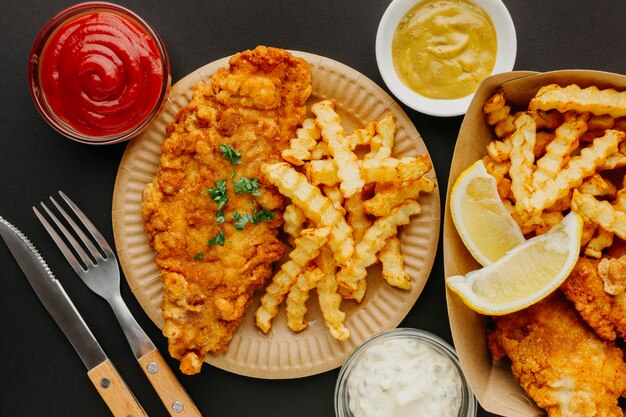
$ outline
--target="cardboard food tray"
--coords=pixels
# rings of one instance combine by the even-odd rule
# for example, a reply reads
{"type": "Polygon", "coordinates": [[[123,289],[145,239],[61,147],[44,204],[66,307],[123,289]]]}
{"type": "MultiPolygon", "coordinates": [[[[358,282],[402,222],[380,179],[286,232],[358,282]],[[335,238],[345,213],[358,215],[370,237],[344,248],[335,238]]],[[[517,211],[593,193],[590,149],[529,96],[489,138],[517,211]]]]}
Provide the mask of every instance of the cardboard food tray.
{"type": "MultiPolygon", "coordinates": [[[[554,83],[564,86],[577,83],[582,88],[594,85],[600,88],[614,88],[619,91],[626,90],[626,76],[606,72],[583,70],[565,70],[542,73],[520,71],[501,74],[490,77],[483,82],[477,91],[463,121],[456,144],[450,172],[447,192],[443,239],[444,245],[444,264],[446,277],[465,274],[481,267],[473,258],[462,242],[453,224],[448,204],[452,186],[461,172],[477,160],[485,156],[487,144],[496,137],[491,126],[487,125],[482,109],[482,104],[499,89],[503,88],[508,103],[526,108],[528,103],[541,86],[554,83]]],[[[446,288],[447,307],[454,344],[463,370],[474,393],[482,407],[490,412],[509,417],[533,416],[545,414],[525,393],[511,373],[509,360],[494,362],[487,345],[486,332],[487,317],[479,314],[468,308],[457,295],[446,288]]]]}
{"type": "MultiPolygon", "coordinates": [[[[355,347],[372,335],[397,326],[415,303],[426,283],[434,261],[439,236],[440,214],[439,193],[437,189],[433,192],[420,195],[421,214],[412,217],[409,224],[401,228],[400,235],[406,270],[412,278],[412,287],[409,292],[388,286],[382,278],[380,267],[376,265],[368,269],[368,288],[362,304],[347,300],[340,306],[347,314],[346,325],[353,333],[347,341],[339,342],[333,338],[324,324],[315,293],[311,294],[307,311],[308,328],[298,334],[287,328],[284,305],[280,305],[280,313],[274,318],[271,332],[265,336],[254,324],[254,311],[258,308],[261,291],[256,294],[230,344],[227,352],[219,355],[206,355],[205,362],[224,370],[246,376],[271,379],[297,378],[324,372],[340,366],[355,347]]],[[[140,212],[143,189],[156,176],[166,126],[174,120],[177,112],[191,101],[192,87],[201,80],[209,80],[218,68],[227,66],[229,56],[204,66],[186,76],[172,87],[166,106],[156,122],[143,134],[130,142],[121,161],[114,189],[112,213],[114,236],[119,260],[131,290],[146,313],[160,329],[164,325],[161,313],[162,287],[154,253],[149,246],[140,212]]],[[[375,83],[355,70],[329,58],[303,52],[291,51],[295,55],[305,59],[311,64],[313,92],[308,104],[327,98],[334,99],[344,127],[348,132],[373,120],[380,120],[387,111],[391,111],[395,117],[397,129],[393,155],[399,158],[428,153],[426,146],[415,127],[399,105],[375,83]]],[[[425,175],[437,184],[434,168],[425,175]]]]}

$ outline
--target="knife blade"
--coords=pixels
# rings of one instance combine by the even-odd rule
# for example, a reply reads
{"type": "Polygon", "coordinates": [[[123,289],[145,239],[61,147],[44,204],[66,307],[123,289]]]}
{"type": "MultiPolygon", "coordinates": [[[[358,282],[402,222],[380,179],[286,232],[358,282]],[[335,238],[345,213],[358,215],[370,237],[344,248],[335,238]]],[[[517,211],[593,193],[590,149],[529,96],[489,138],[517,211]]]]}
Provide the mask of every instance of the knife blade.
{"type": "Polygon", "coordinates": [[[69,340],[88,370],[87,374],[97,390],[115,417],[139,417],[147,415],[95,338],[65,291],[35,247],[23,233],[0,215],[0,235],[10,251],[43,305],[69,340]]]}

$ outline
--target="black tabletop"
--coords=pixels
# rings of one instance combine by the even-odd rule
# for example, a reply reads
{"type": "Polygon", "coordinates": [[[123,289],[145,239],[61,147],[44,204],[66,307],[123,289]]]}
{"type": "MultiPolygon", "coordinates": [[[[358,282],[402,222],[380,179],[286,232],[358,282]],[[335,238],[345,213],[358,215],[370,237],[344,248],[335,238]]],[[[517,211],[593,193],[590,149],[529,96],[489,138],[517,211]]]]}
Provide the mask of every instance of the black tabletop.
{"type": "MultiPolygon", "coordinates": [[[[134,358],[108,305],[82,284],[36,219],[30,207],[61,188],[78,203],[112,244],[111,203],[116,172],[126,145],[88,146],[65,139],[50,128],[38,114],[29,95],[27,85],[27,57],[37,33],[50,17],[74,2],[67,1],[3,0],[0,6],[0,144],[0,214],[19,227],[41,251],[92,330],[150,416],[168,415],[134,358]]],[[[171,57],[173,83],[205,63],[261,44],[314,53],[332,58],[354,68],[385,88],[375,62],[374,43],[378,23],[389,0],[338,1],[334,0],[296,1],[214,0],[118,1],[139,14],[155,27],[166,43],[171,57]]],[[[42,306],[5,246],[0,244],[0,416],[111,416],[89,380],[81,360],[42,306]]],[[[574,1],[538,0],[504,0],[516,25],[518,48],[515,70],[596,69],[626,74],[626,3],[618,0],[574,1]]],[[[205,365],[199,376],[181,376],[177,362],[167,356],[167,343],[157,327],[147,318],[123,279],[122,294],[141,326],[146,330],[205,416],[333,416],[333,393],[338,370],[296,380],[266,380],[243,377],[205,365]]],[[[444,293],[443,252],[439,248],[430,278],[421,296],[401,325],[429,330],[452,343],[444,293]]],[[[433,118],[404,108],[427,144],[438,175],[443,204],[453,149],[462,118],[433,118]]],[[[490,415],[481,409],[478,416],[490,415]]]]}

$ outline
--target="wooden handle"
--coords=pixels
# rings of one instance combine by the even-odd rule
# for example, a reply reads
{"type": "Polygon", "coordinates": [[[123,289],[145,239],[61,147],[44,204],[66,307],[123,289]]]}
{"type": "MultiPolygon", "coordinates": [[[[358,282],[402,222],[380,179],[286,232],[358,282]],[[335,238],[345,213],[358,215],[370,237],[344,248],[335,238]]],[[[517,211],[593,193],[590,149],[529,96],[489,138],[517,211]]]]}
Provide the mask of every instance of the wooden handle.
{"type": "Polygon", "coordinates": [[[115,417],[147,417],[146,413],[133,394],[123,380],[111,361],[107,359],[95,367],[88,371],[88,376],[107,405],[115,417]]]}
{"type": "Polygon", "coordinates": [[[156,348],[138,359],[138,361],[146,375],[172,417],[201,417],[202,415],[168,366],[164,359],[156,348]]]}

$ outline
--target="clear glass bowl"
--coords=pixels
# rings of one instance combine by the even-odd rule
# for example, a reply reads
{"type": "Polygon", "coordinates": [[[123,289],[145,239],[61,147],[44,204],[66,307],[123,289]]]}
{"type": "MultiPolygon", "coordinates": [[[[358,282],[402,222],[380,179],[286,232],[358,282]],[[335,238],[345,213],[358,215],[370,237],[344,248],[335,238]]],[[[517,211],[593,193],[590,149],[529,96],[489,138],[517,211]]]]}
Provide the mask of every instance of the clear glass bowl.
{"type": "Polygon", "coordinates": [[[348,358],[340,370],[336,384],[334,398],[335,413],[337,417],[355,417],[349,406],[348,382],[355,368],[363,358],[367,350],[373,346],[392,339],[399,339],[408,338],[424,343],[449,361],[457,372],[461,388],[461,402],[457,417],[475,417],[477,412],[477,402],[464,376],[454,349],[449,344],[439,337],[431,333],[421,330],[409,328],[399,328],[375,335],[358,346],[348,358]]]}
{"type": "Polygon", "coordinates": [[[62,11],[55,16],[45,25],[36,38],[29,57],[28,70],[28,79],[30,92],[37,109],[46,122],[61,134],[73,140],[84,143],[101,145],[122,142],[137,136],[144,131],[159,114],[166,100],[171,84],[171,76],[169,56],[163,42],[157,32],[144,20],[133,12],[121,6],[105,2],[83,2],[70,7],[62,11]],[[58,28],[65,23],[82,15],[101,11],[115,14],[138,25],[155,43],[162,65],[162,81],[158,98],[147,116],[139,120],[125,131],[118,133],[87,134],[76,129],[62,119],[55,113],[46,99],[45,95],[41,88],[41,81],[40,58],[45,48],[54,46],[47,43],[58,28]]]}

